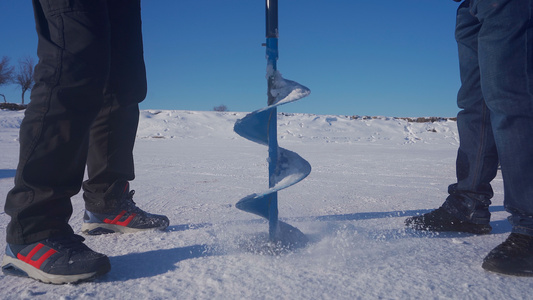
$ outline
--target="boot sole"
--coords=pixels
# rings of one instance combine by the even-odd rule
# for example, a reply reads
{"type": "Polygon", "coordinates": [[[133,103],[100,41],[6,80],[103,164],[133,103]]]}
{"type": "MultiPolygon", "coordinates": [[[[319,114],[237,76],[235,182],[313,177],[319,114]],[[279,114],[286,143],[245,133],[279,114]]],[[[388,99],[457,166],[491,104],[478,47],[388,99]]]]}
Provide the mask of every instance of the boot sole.
{"type": "Polygon", "coordinates": [[[92,235],[97,235],[115,233],[134,233],[143,231],[158,230],[163,230],[169,226],[165,226],[150,228],[134,228],[123,226],[113,224],[99,223],[83,223],[81,231],[85,234],[92,235]]]}
{"type": "Polygon", "coordinates": [[[54,284],[58,284],[77,283],[83,281],[87,281],[105,274],[110,271],[110,265],[104,265],[98,270],[94,272],[70,275],[63,275],[49,274],[15,258],[5,255],[2,262],[2,270],[4,274],[14,276],[31,278],[45,283],[54,284]]]}

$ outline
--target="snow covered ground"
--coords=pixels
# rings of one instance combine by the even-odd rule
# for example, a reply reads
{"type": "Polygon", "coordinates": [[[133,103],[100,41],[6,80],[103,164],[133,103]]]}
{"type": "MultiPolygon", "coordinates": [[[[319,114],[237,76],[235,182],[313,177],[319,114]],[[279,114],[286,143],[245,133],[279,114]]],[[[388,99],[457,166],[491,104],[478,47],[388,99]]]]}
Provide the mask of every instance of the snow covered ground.
{"type": "MultiPolygon", "coordinates": [[[[311,241],[308,247],[280,256],[253,254],[240,246],[267,233],[267,224],[255,216],[238,210],[233,206],[241,197],[264,189],[267,184],[266,148],[243,139],[232,132],[233,123],[246,113],[142,110],[135,153],[137,178],[132,183],[137,204],[148,211],[167,214],[172,224],[166,231],[86,237],[88,246],[111,257],[112,271],[96,281],[74,285],[46,285],[32,280],[0,275],[1,298],[8,299],[523,299],[532,297],[533,279],[496,275],[481,269],[482,257],[507,237],[510,229],[502,203],[502,181],[499,175],[494,182],[492,234],[486,236],[452,233],[439,234],[415,232],[404,228],[403,221],[408,216],[424,213],[439,206],[446,197],[447,185],[454,182],[454,163],[458,140],[456,122],[414,123],[392,118],[354,119],[344,116],[299,114],[279,115],[279,145],[300,154],[310,162],[313,168],[311,175],[300,183],[279,193],[280,218],[307,234],[311,241]]],[[[18,156],[18,129],[22,116],[21,112],[0,111],[0,205],[12,184],[18,156]]],[[[74,209],[71,224],[77,231],[81,228],[83,205],[81,195],[73,197],[74,209]]],[[[0,212],[0,247],[5,248],[5,228],[10,217],[0,212]]]]}

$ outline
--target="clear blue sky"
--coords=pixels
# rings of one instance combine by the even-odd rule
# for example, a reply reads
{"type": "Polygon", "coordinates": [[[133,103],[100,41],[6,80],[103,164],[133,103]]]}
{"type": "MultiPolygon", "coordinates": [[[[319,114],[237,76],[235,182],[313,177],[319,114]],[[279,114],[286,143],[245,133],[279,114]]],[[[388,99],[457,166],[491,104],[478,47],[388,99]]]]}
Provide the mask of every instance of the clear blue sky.
{"type": "MultiPolygon", "coordinates": [[[[297,103],[282,106],[281,111],[321,114],[401,116],[456,116],[456,95],[459,85],[458,63],[454,35],[455,12],[459,3],[447,0],[279,0],[279,54],[278,68],[285,78],[296,81],[311,88],[311,95],[297,103]]],[[[260,45],[265,41],[264,0],[142,0],[144,40],[149,89],[147,98],[141,105],[142,109],[212,110],[214,106],[223,104],[233,111],[251,111],[266,104],[266,70],[265,49],[260,45]]],[[[9,56],[13,65],[24,55],[36,56],[36,38],[31,0],[0,0],[0,56],[9,56]]],[[[5,94],[10,102],[20,102],[20,93],[16,85],[0,87],[0,93],[5,94]]]]}

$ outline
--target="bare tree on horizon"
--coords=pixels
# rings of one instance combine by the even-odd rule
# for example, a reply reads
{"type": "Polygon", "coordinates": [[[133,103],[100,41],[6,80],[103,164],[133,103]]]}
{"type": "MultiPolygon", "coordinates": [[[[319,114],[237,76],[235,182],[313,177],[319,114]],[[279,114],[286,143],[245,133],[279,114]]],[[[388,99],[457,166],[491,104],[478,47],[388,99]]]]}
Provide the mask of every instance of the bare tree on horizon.
{"type": "Polygon", "coordinates": [[[228,111],[228,107],[227,106],[222,104],[223,105],[216,106],[212,109],[215,111],[219,112],[223,112],[228,111]]]}
{"type": "MultiPolygon", "coordinates": [[[[9,65],[10,60],[7,56],[3,56],[0,60],[0,86],[12,83],[14,78],[14,67],[9,65]]],[[[4,95],[0,94],[4,99],[4,102],[7,103],[7,101],[4,95]]]]}
{"type": "Polygon", "coordinates": [[[27,56],[19,60],[19,68],[18,72],[15,76],[15,83],[21,86],[22,94],[22,104],[24,104],[24,96],[27,91],[33,89],[34,81],[33,76],[35,63],[34,62],[34,58],[30,56],[27,56]]]}

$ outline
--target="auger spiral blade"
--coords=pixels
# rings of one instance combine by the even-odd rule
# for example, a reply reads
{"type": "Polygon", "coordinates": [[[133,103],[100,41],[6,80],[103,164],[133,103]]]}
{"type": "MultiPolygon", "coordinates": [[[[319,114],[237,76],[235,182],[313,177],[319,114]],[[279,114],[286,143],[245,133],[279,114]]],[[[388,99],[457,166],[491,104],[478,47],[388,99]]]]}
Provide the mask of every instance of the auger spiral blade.
{"type": "Polygon", "coordinates": [[[237,202],[236,207],[241,210],[261,216],[269,221],[269,241],[267,253],[277,253],[305,246],[309,240],[299,229],[278,220],[278,191],[294,185],[309,175],[311,171],[311,165],[296,153],[278,146],[277,135],[277,107],[300,99],[310,94],[310,90],[301,84],[283,78],[277,70],[278,49],[277,9],[277,0],[266,0],[266,14],[267,36],[266,49],[267,57],[268,105],[249,114],[235,123],[234,129],[237,134],[251,141],[264,145],[268,147],[269,176],[269,187],[264,191],[247,196],[237,202]]]}

